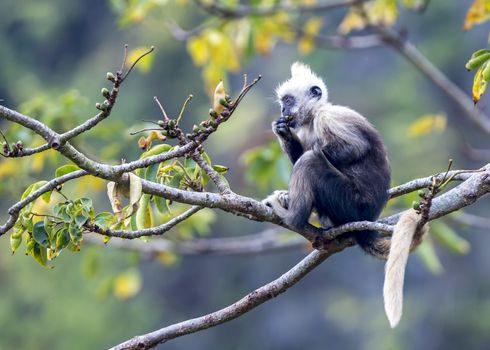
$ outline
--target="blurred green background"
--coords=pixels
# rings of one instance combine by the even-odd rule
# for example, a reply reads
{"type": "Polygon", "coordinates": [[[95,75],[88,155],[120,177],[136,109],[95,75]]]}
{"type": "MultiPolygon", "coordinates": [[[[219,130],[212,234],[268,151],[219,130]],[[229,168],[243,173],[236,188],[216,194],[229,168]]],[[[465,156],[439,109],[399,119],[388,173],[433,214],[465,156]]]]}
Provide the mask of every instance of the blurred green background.
{"type": "MultiPolygon", "coordinates": [[[[149,73],[136,71],[123,86],[117,106],[105,125],[84,135],[74,143],[93,158],[113,163],[138,158],[137,137],[128,135],[142,125],[141,120],[161,118],[152,96],[158,96],[169,114],[176,115],[189,93],[195,95],[183,121],[186,128],[205,117],[210,104],[199,69],[193,63],[184,44],[173,39],[164,25],[170,18],[190,26],[205,13],[178,6],[158,8],[142,23],[122,26],[117,1],[109,1],[5,0],[0,3],[0,100],[8,107],[50,116],[44,121],[60,132],[93,115],[101,86],[106,86],[105,73],[119,68],[125,42],[132,48],[155,45],[154,62],[149,73]]],[[[156,261],[116,249],[83,246],[81,253],[63,253],[47,270],[20,251],[11,257],[7,235],[0,240],[0,349],[102,349],[157,328],[219,309],[283,273],[306,254],[307,248],[249,256],[162,256],[156,261]]],[[[405,312],[401,323],[395,331],[389,328],[382,307],[383,264],[353,248],[332,257],[287,293],[232,322],[160,345],[161,349],[490,349],[490,248],[489,228],[475,229],[446,218],[445,223],[471,244],[469,254],[455,254],[435,243],[443,270],[434,275],[417,257],[410,260],[406,279],[405,312]]],[[[438,89],[395,52],[385,47],[359,51],[317,50],[302,57],[294,45],[280,43],[266,56],[250,57],[240,70],[252,77],[262,73],[263,79],[249,94],[233,118],[209,141],[206,149],[216,163],[229,166],[228,179],[236,192],[262,199],[271,188],[260,188],[244,175],[246,168],[240,157],[247,150],[273,139],[269,125],[279,112],[274,100],[274,87],[288,76],[290,63],[303,60],[327,80],[331,102],[352,107],[368,117],[381,132],[387,144],[393,171],[393,185],[445,170],[449,157],[454,159],[456,169],[478,168],[486,163],[485,159],[471,159],[465,151],[467,142],[477,148],[489,147],[488,137],[460,118],[463,112],[438,89]],[[410,138],[409,129],[423,115],[447,114],[446,129],[410,138]]],[[[473,51],[487,46],[488,24],[466,32],[460,30],[470,1],[433,1],[423,15],[404,11],[397,23],[427,56],[459,86],[470,93],[473,74],[465,71],[464,64],[473,51]]],[[[33,179],[49,178],[59,161],[50,156],[34,164],[24,160],[8,165],[0,159],[0,212],[4,213],[33,179]]],[[[219,212],[207,235],[211,237],[229,237],[259,232],[268,226],[219,212]]],[[[73,192],[97,191],[95,205],[100,211],[110,208],[101,183],[82,182],[73,192]]],[[[328,15],[326,30],[333,33],[345,12],[341,10],[328,15]]],[[[238,72],[226,80],[228,92],[238,92],[243,80],[238,72]]],[[[467,210],[485,217],[490,205],[484,198],[467,210]]],[[[26,138],[22,131],[0,122],[0,129],[26,138]]],[[[489,112],[487,95],[478,105],[489,112]]],[[[399,207],[408,206],[413,197],[398,202],[399,207]]]]}

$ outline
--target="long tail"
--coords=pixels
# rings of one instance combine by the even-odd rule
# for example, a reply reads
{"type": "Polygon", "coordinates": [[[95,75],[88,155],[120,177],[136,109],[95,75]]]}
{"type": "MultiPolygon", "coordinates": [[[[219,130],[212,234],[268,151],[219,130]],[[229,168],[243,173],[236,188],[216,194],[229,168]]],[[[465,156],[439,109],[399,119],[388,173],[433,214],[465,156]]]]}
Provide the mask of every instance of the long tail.
{"type": "Polygon", "coordinates": [[[415,235],[420,217],[414,210],[409,210],[402,215],[395,227],[391,240],[390,248],[385,268],[385,278],[383,290],[385,312],[386,312],[390,325],[393,329],[398,323],[402,315],[403,303],[403,290],[405,270],[410,251],[420,244],[423,236],[427,230],[427,225],[422,228],[420,234],[415,235]]]}

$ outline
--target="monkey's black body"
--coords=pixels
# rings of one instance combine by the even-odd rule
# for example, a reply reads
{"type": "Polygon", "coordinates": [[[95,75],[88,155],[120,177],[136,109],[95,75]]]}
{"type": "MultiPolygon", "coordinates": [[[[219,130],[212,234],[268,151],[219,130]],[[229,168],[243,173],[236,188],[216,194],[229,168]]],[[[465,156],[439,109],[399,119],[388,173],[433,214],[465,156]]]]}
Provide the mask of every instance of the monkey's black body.
{"type": "MultiPolygon", "coordinates": [[[[364,139],[362,148],[356,147],[335,135],[313,129],[307,135],[314,140],[307,142],[299,139],[293,130],[302,128],[292,124],[288,125],[285,118],[282,117],[273,124],[274,131],[282,141],[283,148],[294,164],[289,186],[288,214],[284,219],[290,226],[300,229],[304,228],[308,221],[312,210],[316,211],[323,226],[339,225],[350,222],[365,220],[373,221],[377,219],[387,200],[390,180],[390,171],[383,142],[377,132],[367,121],[358,120],[350,126],[352,130],[352,134],[364,139]],[[321,139],[320,135],[325,136],[329,139],[321,139]],[[292,131],[290,125],[295,127],[292,131]],[[308,145],[306,149],[303,145],[308,145]]],[[[356,240],[363,249],[376,256],[373,244],[378,235],[376,231],[362,231],[355,234],[356,240]]],[[[314,124],[310,119],[304,127],[310,127],[314,124]]]]}

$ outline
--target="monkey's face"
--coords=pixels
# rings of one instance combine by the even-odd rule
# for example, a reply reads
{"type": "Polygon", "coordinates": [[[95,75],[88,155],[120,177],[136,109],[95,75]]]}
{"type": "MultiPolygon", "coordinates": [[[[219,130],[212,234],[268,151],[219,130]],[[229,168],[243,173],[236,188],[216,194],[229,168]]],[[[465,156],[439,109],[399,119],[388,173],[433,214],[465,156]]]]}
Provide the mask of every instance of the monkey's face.
{"type": "Polygon", "coordinates": [[[328,93],[324,82],[319,78],[306,66],[300,63],[295,63],[291,66],[292,77],[278,87],[276,91],[281,107],[281,116],[287,120],[288,124],[291,128],[296,128],[306,124],[310,121],[314,114],[314,110],[327,103],[328,93]]]}

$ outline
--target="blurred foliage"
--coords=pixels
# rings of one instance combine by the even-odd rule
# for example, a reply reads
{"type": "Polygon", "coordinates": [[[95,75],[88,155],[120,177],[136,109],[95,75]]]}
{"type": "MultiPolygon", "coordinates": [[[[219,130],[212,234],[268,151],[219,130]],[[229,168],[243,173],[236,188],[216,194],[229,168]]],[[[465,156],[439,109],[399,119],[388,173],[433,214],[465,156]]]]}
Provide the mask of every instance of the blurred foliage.
{"type": "MultiPolygon", "coordinates": [[[[194,103],[182,122],[189,130],[208,114],[209,100],[201,94],[201,73],[209,96],[220,79],[234,88],[242,83],[237,72],[261,73],[267,76],[229,123],[209,142],[208,155],[231,170],[226,175],[234,189],[262,198],[270,190],[286,188],[291,167],[276,141],[270,142],[267,101],[275,84],[286,76],[289,65],[301,55],[322,75],[327,73],[332,99],[365,112],[384,136],[389,148],[395,183],[444,170],[448,158],[456,156],[458,168],[476,166],[459,153],[459,133],[467,133],[474,142],[486,143],[463,123],[455,123],[450,103],[433,91],[405,63],[394,60],[384,51],[345,53],[319,51],[314,38],[333,32],[341,34],[366,27],[362,16],[354,10],[329,17],[315,12],[280,11],[272,15],[220,19],[197,6],[194,1],[140,0],[104,2],[97,2],[31,1],[0,3],[0,56],[0,97],[13,107],[21,100],[20,111],[35,117],[62,133],[98,112],[88,102],[97,100],[105,71],[117,69],[123,42],[131,43],[127,64],[131,64],[146,44],[154,44],[158,51],[137,66],[144,75],[133,73],[111,118],[72,142],[94,159],[117,164],[123,159],[143,158],[146,152],[163,152],[175,146],[157,135],[145,133],[145,152],[140,151],[137,138],[128,132],[151,126],[141,120],[156,119],[159,112],[150,97],[160,95],[172,115],[180,108],[182,97],[194,92],[194,103]],[[165,23],[175,31],[175,23],[190,28],[184,44],[175,43],[162,28],[165,23]]],[[[21,243],[38,263],[56,267],[44,270],[20,254],[0,256],[0,290],[4,296],[0,309],[0,348],[38,349],[95,348],[108,347],[129,336],[216,308],[276,275],[297,261],[299,253],[235,259],[217,258],[182,259],[173,252],[157,255],[158,266],[142,263],[137,256],[108,249],[84,247],[78,253],[58,254],[80,243],[79,223],[88,218],[103,226],[134,228],[162,224],[185,210],[185,206],[141,195],[133,215],[118,224],[105,193],[107,182],[84,176],[61,189],[68,200],[55,191],[33,203],[28,213],[12,236],[13,247],[23,253],[21,243]],[[59,224],[45,215],[60,215],[59,224]]],[[[214,330],[168,344],[172,349],[207,348],[268,348],[295,349],[307,344],[310,349],[324,349],[325,339],[341,348],[359,348],[456,347],[461,338],[476,344],[488,344],[488,321],[486,315],[473,313],[480,305],[488,306],[488,267],[487,240],[483,235],[462,235],[466,231],[438,221],[418,253],[427,268],[442,277],[428,277],[415,260],[408,274],[406,323],[396,332],[388,331],[380,303],[381,265],[353,252],[340,255],[276,304],[250,314],[244,320],[214,330]],[[311,332],[284,332],[284,329],[303,329],[306,324],[324,337],[311,337],[311,332]],[[471,244],[472,254],[462,259],[459,254],[467,253],[471,244]]],[[[425,14],[416,17],[403,10],[420,10],[429,2],[421,0],[370,0],[364,8],[372,22],[393,26],[396,21],[414,31],[417,44],[459,84],[466,85],[466,76],[458,74],[463,63],[454,46],[467,53],[482,45],[477,27],[463,40],[457,31],[469,4],[433,1],[425,14]]],[[[2,209],[7,208],[32,183],[75,169],[50,150],[27,159],[1,159],[0,166],[2,209]]],[[[253,232],[261,227],[209,210],[202,210],[167,234],[170,240],[192,239],[198,235],[229,236],[253,232]]],[[[139,176],[186,189],[209,185],[201,169],[193,161],[183,160],[153,166],[138,172],[139,176]]],[[[15,125],[0,125],[10,143],[18,140],[31,148],[43,143],[38,137],[15,125]]],[[[485,1],[473,1],[466,19],[465,30],[487,19],[485,1]]],[[[257,9],[276,5],[277,0],[218,1],[201,1],[234,9],[245,3],[257,9]]],[[[489,62],[484,60],[477,67],[476,95],[481,96],[487,83],[483,73],[489,62]]],[[[410,206],[417,193],[390,202],[387,212],[410,206]]],[[[321,2],[314,0],[295,0],[290,3],[308,7],[321,2]]],[[[8,251],[8,239],[3,239],[2,251],[8,251]]],[[[121,210],[130,211],[128,202],[121,210]]]]}

